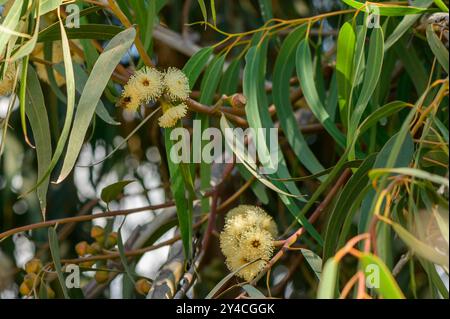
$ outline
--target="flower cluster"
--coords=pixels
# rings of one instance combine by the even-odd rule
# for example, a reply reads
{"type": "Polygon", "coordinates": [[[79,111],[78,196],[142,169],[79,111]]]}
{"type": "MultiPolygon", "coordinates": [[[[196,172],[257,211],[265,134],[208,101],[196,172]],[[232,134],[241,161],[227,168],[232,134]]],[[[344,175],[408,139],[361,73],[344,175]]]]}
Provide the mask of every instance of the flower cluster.
{"type": "Polygon", "coordinates": [[[25,270],[26,274],[19,288],[19,292],[24,296],[29,296],[35,291],[44,291],[40,286],[45,284],[45,293],[47,298],[51,299],[55,298],[55,293],[48,283],[46,283],[41,277],[42,263],[38,258],[34,258],[27,262],[25,266],[25,270]]]}
{"type": "MultiPolygon", "coordinates": [[[[112,232],[107,235],[103,228],[99,226],[93,226],[91,229],[90,235],[94,240],[94,242],[90,244],[85,241],[80,242],[75,246],[75,250],[79,257],[85,257],[97,255],[102,253],[104,249],[111,249],[117,244],[117,240],[118,236],[117,232],[112,232]]],[[[95,274],[95,280],[99,283],[103,283],[108,281],[110,273],[105,270],[97,270],[95,274]]],[[[95,261],[86,261],[79,264],[84,268],[90,268],[94,265],[95,261]]],[[[101,268],[104,264],[98,262],[97,267],[101,268]]]]}
{"type": "Polygon", "coordinates": [[[262,209],[255,206],[241,205],[229,211],[227,215],[224,229],[220,235],[220,244],[222,251],[226,258],[226,264],[231,271],[236,271],[240,268],[249,263],[251,263],[235,274],[247,281],[252,280],[266,265],[273,253],[274,247],[274,239],[277,235],[277,227],[273,219],[262,209]]]}
{"type": "Polygon", "coordinates": [[[182,118],[187,115],[187,107],[185,103],[190,93],[189,80],[181,70],[172,67],[168,69],[163,73],[154,68],[144,67],[133,75],[125,86],[120,100],[117,104],[128,110],[135,111],[141,105],[150,102],[156,102],[158,99],[162,105],[163,113],[159,120],[159,125],[164,128],[172,127],[182,118]]]}

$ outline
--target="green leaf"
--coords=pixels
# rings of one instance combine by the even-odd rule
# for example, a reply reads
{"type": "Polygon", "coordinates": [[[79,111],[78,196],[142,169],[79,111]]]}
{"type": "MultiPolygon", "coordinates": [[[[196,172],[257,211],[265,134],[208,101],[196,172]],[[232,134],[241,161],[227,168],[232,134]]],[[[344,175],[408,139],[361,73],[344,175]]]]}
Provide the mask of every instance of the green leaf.
{"type": "Polygon", "coordinates": [[[64,276],[62,270],[60,254],[60,250],[58,242],[58,237],[55,228],[51,227],[48,229],[48,233],[49,245],[55,269],[56,270],[58,279],[64,295],[65,299],[70,299],[70,298],[66,285],[64,276]]]}
{"type": "MultiPolygon", "coordinates": [[[[378,154],[373,169],[387,167],[390,154],[394,153],[396,157],[395,163],[390,165],[394,167],[403,167],[409,165],[414,153],[414,143],[411,136],[409,134],[403,137],[398,133],[389,139],[378,154]],[[399,149],[396,148],[396,144],[401,139],[402,143],[399,149]]],[[[373,211],[372,209],[376,199],[376,194],[374,190],[371,190],[364,199],[361,208],[360,219],[358,229],[359,233],[365,232],[369,226],[368,222],[373,211]]]]}
{"type": "Polygon", "coordinates": [[[223,75],[222,78],[219,88],[220,93],[222,94],[231,95],[237,92],[238,91],[239,81],[239,75],[241,63],[239,59],[237,59],[232,62],[229,65],[223,75]]]}
{"type": "MultiPolygon", "coordinates": [[[[355,107],[352,111],[348,135],[352,137],[355,136],[355,131],[366,108],[376,88],[381,72],[383,63],[384,51],[383,47],[384,43],[383,32],[381,28],[375,28],[372,32],[369,49],[369,53],[367,61],[367,67],[365,73],[361,91],[355,107]]],[[[354,149],[351,149],[349,154],[350,160],[354,159],[354,149]]]]}
{"type": "MultiPolygon", "coordinates": [[[[81,24],[79,28],[71,28],[67,29],[67,35],[69,39],[88,39],[105,40],[109,40],[124,30],[122,27],[112,25],[98,24],[81,24]]],[[[60,30],[53,28],[48,30],[44,33],[41,32],[37,40],[39,42],[43,42],[56,41],[60,39],[60,30]]]]}
{"type": "Polygon", "coordinates": [[[325,263],[321,277],[318,289],[317,298],[320,299],[334,299],[335,297],[336,281],[339,264],[335,258],[331,258],[325,263]]]}
{"type": "Polygon", "coordinates": [[[403,167],[405,168],[399,167],[401,168],[395,168],[387,169],[389,168],[383,169],[385,168],[374,169],[369,173],[370,179],[377,179],[380,175],[391,174],[398,174],[403,175],[410,176],[423,179],[430,181],[434,183],[446,186],[448,189],[449,185],[449,182],[447,178],[443,177],[433,174],[427,172],[419,169],[411,168],[403,167]]]}
{"type": "Polygon", "coordinates": [[[104,89],[109,81],[111,75],[122,57],[130,47],[134,40],[136,32],[132,27],[119,34],[111,40],[98,59],[84,88],[78,104],[73,126],[77,129],[70,134],[68,145],[68,149],[57,183],[62,182],[70,173],[74,166],[80,151],[91,120],[104,89]]]}
{"type": "Polygon", "coordinates": [[[405,38],[401,38],[397,43],[394,48],[409,76],[416,89],[417,93],[419,96],[426,90],[428,83],[428,72],[425,67],[423,61],[419,57],[418,53],[413,44],[409,44],[405,38]]]}
{"type": "MultiPolygon", "coordinates": [[[[311,150],[301,132],[296,118],[295,117],[289,97],[290,93],[289,81],[295,67],[294,55],[296,47],[300,40],[304,38],[306,30],[306,25],[299,27],[290,33],[283,43],[279,53],[274,67],[273,78],[273,98],[281,126],[289,143],[300,162],[312,173],[320,172],[324,169],[311,150]]],[[[321,181],[323,178],[319,178],[321,181]]]]}
{"type": "MultiPolygon", "coordinates": [[[[246,111],[247,117],[250,127],[255,129],[262,128],[269,129],[274,127],[271,117],[268,111],[268,102],[265,90],[265,79],[267,60],[268,39],[266,38],[261,43],[250,48],[246,56],[246,65],[244,69],[243,92],[247,99],[246,111]]],[[[322,246],[323,240],[318,232],[309,222],[305,216],[305,212],[300,210],[298,200],[305,201],[294,182],[285,182],[283,183],[276,181],[272,183],[261,177],[256,174],[255,177],[268,187],[275,187],[278,194],[283,203],[300,224],[304,226],[307,232],[322,246]]],[[[256,136],[255,143],[261,163],[269,163],[269,167],[276,167],[271,158],[270,154],[274,152],[278,155],[277,173],[268,176],[274,178],[289,178],[291,177],[286,165],[283,155],[280,149],[269,151],[268,145],[270,145],[269,134],[266,134],[266,137],[256,136]]],[[[251,41],[258,44],[260,34],[256,34],[251,41]]],[[[251,171],[252,167],[246,167],[251,171]]]]}
{"type": "MultiPolygon", "coordinates": [[[[78,93],[82,94],[88,80],[88,75],[84,69],[78,64],[74,64],[74,72],[76,84],[76,89],[78,93]]],[[[101,99],[100,98],[95,109],[95,113],[105,122],[111,125],[120,125],[121,123],[114,120],[108,112],[101,99]]],[[[55,66],[56,68],[59,66],[55,66]]]]}
{"type": "Polygon", "coordinates": [[[215,0],[210,0],[211,12],[214,25],[216,25],[217,20],[216,13],[215,4],[215,0]]]}
{"type": "Polygon", "coordinates": [[[427,27],[426,33],[427,39],[431,49],[436,57],[436,58],[441,65],[447,73],[448,75],[449,71],[449,52],[445,46],[436,34],[433,29],[432,23],[431,25],[430,23],[427,27]]]}
{"type": "Polygon", "coordinates": [[[58,8],[63,2],[63,0],[41,0],[40,3],[40,15],[43,15],[58,8]]]}
{"type": "MultiPolygon", "coordinates": [[[[225,60],[225,55],[215,57],[206,69],[202,80],[200,89],[201,93],[199,102],[205,105],[211,105],[213,102],[215,93],[218,87],[221,77],[225,60]]],[[[207,191],[211,186],[211,165],[200,160],[200,191],[207,191]]],[[[209,128],[209,116],[206,114],[198,114],[196,119],[201,121],[201,131],[202,137],[204,131],[209,128]]],[[[210,209],[209,198],[204,198],[201,202],[202,213],[207,213],[210,209]]],[[[201,139],[201,146],[199,150],[203,150],[208,141],[201,139]]],[[[194,159],[197,155],[200,159],[204,158],[199,154],[194,154],[194,159]]],[[[199,148],[193,146],[194,150],[199,148]]],[[[195,159],[194,162],[198,162],[195,159]]]]}
{"type": "Polygon", "coordinates": [[[207,22],[208,18],[208,16],[206,6],[204,0],[198,0],[198,3],[200,7],[204,20],[205,24],[207,22]]]}
{"type": "Polygon", "coordinates": [[[35,71],[32,66],[28,66],[26,92],[26,115],[30,124],[34,139],[34,143],[37,155],[38,171],[37,181],[44,179],[41,185],[37,189],[37,195],[42,214],[45,220],[47,200],[46,202],[47,191],[49,183],[49,175],[45,178],[44,177],[51,161],[52,148],[51,145],[51,137],[48,117],[43,94],[40,85],[39,80],[35,71]]]}
{"type": "Polygon", "coordinates": [[[445,3],[441,0],[434,0],[434,2],[438,8],[444,12],[449,12],[449,9],[445,3]]]}
{"type": "Polygon", "coordinates": [[[314,77],[310,48],[307,39],[303,39],[298,47],[296,57],[296,66],[297,72],[304,95],[309,107],[319,121],[338,144],[343,148],[345,148],[346,140],[345,136],[343,135],[332,121],[328,113],[320,100],[317,90],[312,80],[314,77]]]}
{"type": "Polygon", "coordinates": [[[123,180],[125,181],[120,181],[107,186],[106,187],[102,189],[100,198],[107,204],[114,200],[116,200],[122,193],[124,188],[129,184],[135,181],[133,180],[123,180]]]}
{"type": "Polygon", "coordinates": [[[266,22],[272,19],[273,18],[273,14],[272,1],[270,0],[258,0],[260,9],[264,22],[266,22]]]}
{"type": "Polygon", "coordinates": [[[410,104],[400,101],[393,101],[381,107],[376,110],[362,122],[358,130],[357,137],[364,133],[370,128],[377,124],[379,121],[392,115],[407,107],[411,106],[410,104]]]}
{"type": "Polygon", "coordinates": [[[191,90],[193,88],[197,80],[204,68],[206,66],[213,51],[213,48],[209,47],[205,47],[194,54],[189,60],[186,64],[183,69],[183,73],[188,77],[191,90]]]}
{"type": "Polygon", "coordinates": [[[174,163],[170,154],[174,144],[170,137],[173,128],[166,128],[164,131],[166,153],[170,176],[170,187],[175,201],[181,236],[183,244],[183,248],[186,259],[191,259],[192,255],[192,226],[193,220],[192,198],[186,198],[186,184],[185,182],[186,174],[190,175],[190,171],[188,170],[183,173],[182,169],[182,165],[174,163]]]}
{"type": "Polygon", "coordinates": [[[405,299],[403,294],[397,283],[387,267],[380,258],[374,255],[368,253],[364,253],[360,258],[361,263],[364,268],[365,273],[366,277],[368,275],[367,270],[371,269],[372,267],[376,266],[377,274],[372,273],[369,275],[374,275],[379,274],[379,280],[376,281],[380,286],[375,288],[380,294],[383,298],[388,299],[405,299]]]}
{"type": "Polygon", "coordinates": [[[342,0],[348,5],[356,9],[361,10],[367,11],[370,9],[375,10],[372,8],[376,7],[377,9],[375,13],[384,16],[403,16],[413,14],[418,14],[428,12],[429,10],[424,8],[408,6],[403,6],[383,4],[382,6],[372,2],[370,7],[363,3],[352,0],[342,0]]]}
{"type": "MultiPolygon", "coordinates": [[[[118,233],[117,244],[118,248],[121,262],[123,266],[128,278],[133,284],[134,286],[135,282],[134,277],[129,265],[128,266],[128,261],[126,256],[125,254],[125,250],[121,233],[121,228],[122,230],[123,222],[121,226],[118,230],[117,235],[118,233]]],[[[102,193],[103,195],[103,190],[102,193]]]]}
{"type": "Polygon", "coordinates": [[[319,280],[321,279],[322,267],[322,259],[316,254],[313,251],[306,249],[301,248],[301,252],[308,263],[314,272],[316,276],[319,280]]]}
{"type": "Polygon", "coordinates": [[[74,74],[71,55],[69,44],[63,23],[60,20],[61,38],[65,71],[67,98],[66,116],[63,128],[50,164],[46,172],[32,189],[21,196],[28,194],[36,189],[50,176],[64,150],[67,139],[70,132],[74,110],[75,98],[75,87],[74,74]]]}
{"type": "Polygon", "coordinates": [[[335,205],[330,214],[325,233],[325,237],[323,259],[327,260],[334,255],[337,250],[341,248],[338,244],[339,235],[351,208],[361,191],[369,182],[368,173],[374,164],[376,156],[373,154],[364,160],[364,161],[349,180],[340,194],[335,205]]]}
{"type": "Polygon", "coordinates": [[[348,127],[348,111],[351,91],[353,80],[353,71],[354,59],[356,44],[356,33],[351,23],[347,22],[340,28],[337,45],[336,70],[336,79],[338,88],[339,104],[341,117],[344,127],[348,127]]]}

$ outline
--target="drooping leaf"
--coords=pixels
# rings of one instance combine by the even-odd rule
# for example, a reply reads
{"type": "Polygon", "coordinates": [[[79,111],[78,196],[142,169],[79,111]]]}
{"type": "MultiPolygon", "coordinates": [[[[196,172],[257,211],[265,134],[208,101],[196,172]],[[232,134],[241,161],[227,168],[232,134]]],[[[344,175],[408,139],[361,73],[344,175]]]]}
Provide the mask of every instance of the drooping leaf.
{"type": "Polygon", "coordinates": [[[296,55],[296,66],[297,72],[305,98],[311,110],[327,131],[342,148],[345,148],[346,140],[345,136],[343,135],[332,121],[328,113],[320,100],[318,93],[313,81],[310,80],[313,78],[313,71],[311,55],[308,40],[306,39],[301,41],[300,45],[298,47],[296,55]]]}
{"type": "MultiPolygon", "coordinates": [[[[44,98],[36,72],[32,66],[28,66],[26,93],[26,115],[29,121],[33,135],[37,157],[38,167],[37,171],[38,173],[37,179],[39,180],[43,179],[50,164],[52,151],[50,128],[44,98]]],[[[37,194],[42,214],[45,220],[46,205],[47,201],[46,199],[49,182],[49,177],[48,175],[37,189],[37,194]]]]}
{"type": "Polygon", "coordinates": [[[64,276],[62,270],[60,253],[60,249],[58,241],[58,236],[56,232],[55,228],[51,227],[48,229],[48,233],[49,245],[53,261],[53,264],[55,268],[59,282],[63,292],[65,299],[70,299],[64,276]]]}
{"type": "Polygon", "coordinates": [[[433,29],[432,25],[430,23],[427,27],[426,33],[427,39],[431,49],[436,57],[436,58],[447,73],[448,75],[449,71],[449,52],[445,46],[436,34],[433,29]]]}
{"type": "Polygon", "coordinates": [[[335,258],[330,258],[324,265],[318,289],[317,296],[318,299],[334,299],[335,297],[336,278],[339,265],[335,258]]]}
{"type": "Polygon", "coordinates": [[[289,98],[290,92],[289,81],[295,67],[294,57],[296,48],[300,40],[304,38],[306,30],[306,26],[300,26],[292,32],[289,35],[284,41],[280,50],[275,64],[273,78],[273,96],[274,102],[280,122],[281,127],[285,133],[287,139],[298,159],[311,173],[316,173],[323,170],[323,167],[312,152],[301,132],[296,118],[293,112],[291,103],[289,98]]]}
{"type": "Polygon", "coordinates": [[[74,126],[77,130],[73,130],[69,137],[68,148],[60,174],[57,183],[62,182],[69,174],[73,168],[81,148],[88,128],[95,110],[103,91],[107,84],[112,73],[122,57],[130,47],[134,40],[136,32],[133,28],[129,28],[113,38],[100,56],[94,67],[81,95],[74,121],[74,126]]]}

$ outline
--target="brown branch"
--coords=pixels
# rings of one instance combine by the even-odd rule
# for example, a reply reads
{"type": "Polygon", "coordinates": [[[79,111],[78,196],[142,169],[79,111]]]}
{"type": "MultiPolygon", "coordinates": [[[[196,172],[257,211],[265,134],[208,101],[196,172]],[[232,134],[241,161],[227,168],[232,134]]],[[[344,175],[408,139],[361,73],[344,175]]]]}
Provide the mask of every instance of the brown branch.
{"type": "Polygon", "coordinates": [[[157,205],[153,205],[142,207],[124,210],[111,211],[92,215],[87,215],[56,219],[32,224],[16,228],[0,233],[0,241],[14,234],[27,231],[41,228],[50,227],[55,225],[88,221],[99,218],[133,214],[136,213],[148,210],[155,210],[174,206],[174,202],[169,202],[163,204],[157,205]]]}

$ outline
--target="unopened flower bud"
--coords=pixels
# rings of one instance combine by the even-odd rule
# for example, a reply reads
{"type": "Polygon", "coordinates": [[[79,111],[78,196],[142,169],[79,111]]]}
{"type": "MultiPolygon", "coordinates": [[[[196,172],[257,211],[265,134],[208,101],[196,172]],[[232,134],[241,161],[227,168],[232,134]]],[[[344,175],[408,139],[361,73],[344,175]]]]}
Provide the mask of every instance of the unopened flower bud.
{"type": "Polygon", "coordinates": [[[83,242],[79,242],[75,247],[75,250],[79,256],[84,256],[88,254],[89,246],[89,244],[85,241],[81,241],[83,242]]]}
{"type": "Polygon", "coordinates": [[[117,232],[113,232],[109,234],[107,239],[105,245],[107,248],[111,248],[115,246],[117,243],[117,239],[118,235],[117,232]]]}
{"type": "Polygon", "coordinates": [[[93,226],[91,230],[90,234],[92,238],[96,239],[102,236],[104,236],[104,229],[102,227],[98,226],[93,226]]]}
{"type": "Polygon", "coordinates": [[[25,266],[25,270],[27,273],[28,274],[32,273],[36,274],[41,270],[42,266],[42,264],[40,260],[36,258],[34,258],[27,262],[25,266]]]}
{"type": "Polygon", "coordinates": [[[103,270],[98,270],[95,275],[95,279],[97,283],[104,283],[108,281],[109,279],[109,274],[108,272],[103,270]]]}

